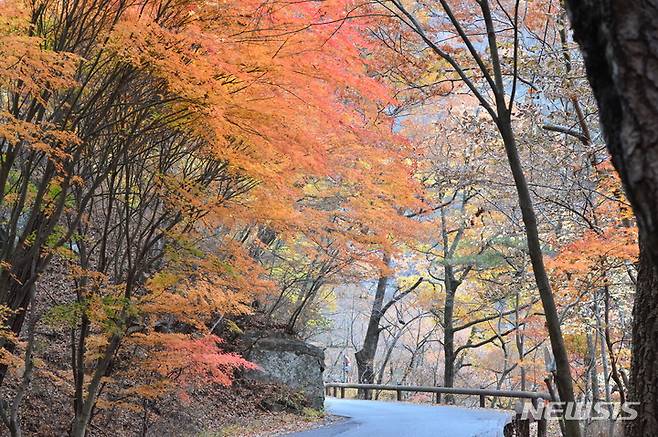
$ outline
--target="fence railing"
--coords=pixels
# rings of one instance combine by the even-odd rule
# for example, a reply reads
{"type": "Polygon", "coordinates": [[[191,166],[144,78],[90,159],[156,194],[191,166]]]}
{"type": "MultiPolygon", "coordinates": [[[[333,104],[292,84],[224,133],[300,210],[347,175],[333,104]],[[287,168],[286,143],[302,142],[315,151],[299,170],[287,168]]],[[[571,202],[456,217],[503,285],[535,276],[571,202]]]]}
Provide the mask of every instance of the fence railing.
{"type": "MultiPolygon", "coordinates": [[[[441,403],[443,394],[448,394],[472,396],[479,396],[479,406],[485,408],[487,397],[500,397],[530,400],[536,409],[540,400],[552,400],[549,393],[508,390],[503,390],[468,388],[423,386],[410,386],[375,384],[339,383],[325,383],[325,390],[327,395],[345,398],[345,389],[353,389],[364,390],[367,399],[371,390],[396,392],[398,401],[402,401],[402,392],[427,393],[433,393],[435,403],[441,403]]],[[[506,427],[505,435],[523,437],[530,436],[530,420],[521,418],[518,412],[516,418],[506,427]]],[[[546,437],[546,420],[542,417],[537,420],[537,437],[546,437]]]]}

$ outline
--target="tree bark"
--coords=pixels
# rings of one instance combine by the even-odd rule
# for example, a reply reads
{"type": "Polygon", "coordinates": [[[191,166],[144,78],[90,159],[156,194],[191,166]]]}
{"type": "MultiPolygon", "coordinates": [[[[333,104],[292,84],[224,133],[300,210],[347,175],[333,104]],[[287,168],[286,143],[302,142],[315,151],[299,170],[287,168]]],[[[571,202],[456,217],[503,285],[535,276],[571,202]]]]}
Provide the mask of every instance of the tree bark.
{"type": "Polygon", "coordinates": [[[658,340],[658,174],[658,67],[658,0],[566,0],[576,42],[584,53],[587,74],[598,104],[601,123],[613,164],[619,173],[636,216],[640,233],[640,255],[632,334],[632,353],[629,401],[639,402],[637,419],[626,423],[626,435],[631,436],[658,435],[658,340]]]}
{"type": "Polygon", "coordinates": [[[600,402],[600,389],[598,379],[597,354],[596,345],[594,338],[589,331],[587,334],[588,366],[588,376],[590,380],[591,384],[591,394],[592,406],[600,402]]]}
{"type": "Polygon", "coordinates": [[[656,306],[658,302],[658,271],[646,247],[647,243],[641,233],[640,242],[640,258],[633,314],[634,318],[632,332],[632,351],[630,383],[628,397],[631,402],[640,402],[637,406],[638,416],[637,420],[626,422],[625,430],[628,437],[658,435],[658,312],[656,306]]]}

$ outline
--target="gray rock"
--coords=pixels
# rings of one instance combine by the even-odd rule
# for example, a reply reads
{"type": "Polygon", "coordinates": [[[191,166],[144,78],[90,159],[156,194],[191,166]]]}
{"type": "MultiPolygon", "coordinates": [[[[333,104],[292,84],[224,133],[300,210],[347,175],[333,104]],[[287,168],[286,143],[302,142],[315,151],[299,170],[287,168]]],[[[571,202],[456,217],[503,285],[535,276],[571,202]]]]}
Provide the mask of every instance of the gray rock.
{"type": "Polygon", "coordinates": [[[302,392],[309,406],[316,409],[322,409],[324,401],[324,389],[322,376],[324,369],[324,353],[321,349],[293,337],[274,334],[262,337],[252,334],[246,334],[244,340],[251,345],[246,357],[250,361],[258,365],[260,369],[247,372],[247,377],[259,381],[282,384],[295,391],[302,392]]]}

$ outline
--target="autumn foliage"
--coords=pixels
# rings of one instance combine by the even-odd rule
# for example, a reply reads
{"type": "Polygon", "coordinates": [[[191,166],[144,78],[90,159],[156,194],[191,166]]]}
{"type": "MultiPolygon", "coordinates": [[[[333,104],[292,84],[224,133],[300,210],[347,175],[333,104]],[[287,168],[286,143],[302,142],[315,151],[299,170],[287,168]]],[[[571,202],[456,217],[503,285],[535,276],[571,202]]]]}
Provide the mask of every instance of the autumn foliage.
{"type": "MultiPolygon", "coordinates": [[[[72,435],[83,435],[96,405],[108,408],[110,398],[126,399],[114,389],[100,390],[112,379],[139,376],[143,383],[130,396],[155,397],[198,380],[230,384],[234,370],[253,366],[238,356],[222,352],[221,341],[210,332],[221,320],[250,312],[253,300],[264,299],[278,284],[254,255],[268,246],[251,231],[260,229],[312,251],[327,249],[344,258],[340,270],[358,259],[364,269],[374,249],[388,243],[390,233],[407,234],[396,211],[417,204],[407,156],[407,143],[392,133],[392,120],[382,112],[394,100],[386,85],[372,77],[368,64],[369,38],[360,25],[330,19],[349,12],[349,2],[326,5],[306,2],[297,7],[257,2],[128,1],[26,2],[2,2],[0,31],[2,62],[0,130],[3,236],[0,296],[10,333],[20,334],[27,311],[40,311],[44,322],[70,331],[72,397],[74,408],[72,435]],[[65,269],[71,292],[46,310],[35,307],[40,298],[39,279],[53,264],[65,269]],[[307,23],[328,21],[313,28],[307,23]]],[[[14,351],[15,341],[9,336],[3,338],[6,350],[14,351]]]]}
{"type": "MultiPolygon", "coordinates": [[[[536,211],[535,260],[544,256],[551,282],[542,283],[544,295],[555,296],[578,393],[596,398],[597,365],[605,363],[608,390],[612,377],[622,397],[629,344],[614,322],[625,323],[627,282],[634,279],[637,234],[627,202],[607,159],[602,157],[582,80],[558,6],[546,1],[441,1],[437,3],[326,1],[4,0],[0,6],[0,385],[14,394],[13,405],[19,406],[34,374],[62,390],[71,411],[67,433],[83,437],[97,417],[119,410],[143,414],[156,402],[173,397],[185,400],[200,386],[232,384],[242,371],[256,368],[219,336],[241,333],[235,321],[254,314],[287,333],[330,334],[328,310],[343,314],[338,288],[344,286],[370,310],[377,312],[376,340],[369,367],[373,381],[452,385],[475,378],[499,388],[545,390],[547,330],[528,253],[527,206],[521,209],[512,182],[526,174],[536,211]],[[39,347],[39,328],[44,327],[65,344],[65,359],[55,365],[39,347]],[[382,313],[355,289],[381,284],[382,313]],[[512,177],[505,152],[512,142],[523,168],[512,177]]],[[[1,403],[0,413],[14,436],[21,424],[9,403],[1,403]]],[[[360,348],[354,317],[348,329],[354,350],[340,337],[346,357],[360,348]]]]}

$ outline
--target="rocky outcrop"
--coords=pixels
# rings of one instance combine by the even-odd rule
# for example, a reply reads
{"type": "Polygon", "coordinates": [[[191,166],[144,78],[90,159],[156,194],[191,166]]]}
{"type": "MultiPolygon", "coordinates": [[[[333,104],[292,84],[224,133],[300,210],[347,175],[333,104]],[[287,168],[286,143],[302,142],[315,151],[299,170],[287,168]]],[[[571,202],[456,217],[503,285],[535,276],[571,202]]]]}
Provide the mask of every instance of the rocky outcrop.
{"type": "Polygon", "coordinates": [[[244,376],[258,381],[281,384],[302,394],[308,407],[322,409],[324,400],[324,391],[322,374],[324,370],[324,352],[319,348],[304,342],[299,339],[281,334],[272,334],[262,335],[246,334],[243,339],[248,346],[245,356],[248,360],[258,365],[260,369],[250,371],[244,376]]]}

